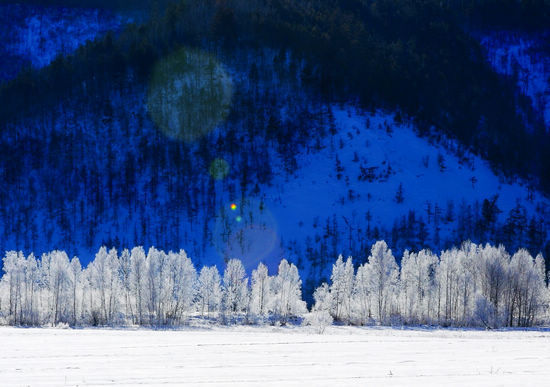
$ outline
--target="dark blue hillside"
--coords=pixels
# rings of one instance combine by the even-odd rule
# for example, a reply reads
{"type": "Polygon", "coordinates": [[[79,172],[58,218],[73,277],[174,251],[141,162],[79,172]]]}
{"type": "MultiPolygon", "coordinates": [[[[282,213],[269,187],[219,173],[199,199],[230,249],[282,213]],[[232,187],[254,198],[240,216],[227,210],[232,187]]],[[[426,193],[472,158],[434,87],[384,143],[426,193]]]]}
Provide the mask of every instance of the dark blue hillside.
{"type": "Polygon", "coordinates": [[[133,84],[131,75],[105,93],[102,103],[98,105],[96,100],[73,100],[62,104],[54,111],[5,128],[0,143],[5,155],[0,161],[1,177],[7,188],[0,193],[0,225],[3,238],[1,250],[14,249],[39,252],[62,248],[88,261],[101,245],[127,247],[136,245],[155,246],[166,250],[184,248],[196,259],[207,259],[206,255],[216,243],[212,234],[220,209],[234,201],[239,201],[271,180],[271,158],[278,155],[288,161],[288,174],[293,171],[297,154],[315,137],[323,134],[318,121],[327,119],[319,104],[308,100],[296,85],[278,79],[288,78],[288,69],[281,65],[277,69],[273,64],[274,53],[261,51],[243,52],[223,62],[231,67],[233,90],[230,113],[216,130],[188,142],[170,138],[151,122],[146,105],[146,86],[133,84]],[[211,164],[218,159],[227,162],[232,171],[226,179],[214,180],[211,164]],[[252,83],[248,74],[258,65],[264,69],[252,83]],[[293,121],[282,122],[279,112],[284,109],[293,121]],[[254,66],[249,69],[248,58],[254,56],[254,66]],[[289,139],[289,145],[278,145],[289,139]]]}
{"type": "Polygon", "coordinates": [[[2,59],[0,63],[0,81],[14,78],[21,70],[31,66],[36,67],[42,67],[48,65],[58,55],[66,55],[72,53],[75,49],[88,40],[93,40],[109,31],[116,31],[120,29],[122,24],[122,18],[109,11],[93,9],[54,7],[43,7],[20,4],[0,4],[0,55],[2,59]]]}

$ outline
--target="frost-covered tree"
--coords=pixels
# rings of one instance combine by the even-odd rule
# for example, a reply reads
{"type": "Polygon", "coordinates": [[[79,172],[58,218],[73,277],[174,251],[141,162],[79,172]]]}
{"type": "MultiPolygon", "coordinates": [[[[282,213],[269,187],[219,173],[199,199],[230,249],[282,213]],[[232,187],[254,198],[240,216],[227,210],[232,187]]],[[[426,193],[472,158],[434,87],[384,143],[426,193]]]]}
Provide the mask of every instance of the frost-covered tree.
{"type": "Polygon", "coordinates": [[[131,250],[130,263],[131,268],[130,277],[130,288],[135,304],[134,312],[135,314],[134,322],[141,324],[144,322],[144,318],[143,314],[144,308],[144,291],[146,280],[146,258],[144,249],[141,247],[136,247],[131,250]]]}
{"type": "Polygon", "coordinates": [[[268,274],[268,267],[262,263],[260,263],[257,268],[252,272],[251,287],[251,301],[250,310],[253,315],[264,317],[269,313],[272,302],[271,278],[268,274]]]}
{"type": "Polygon", "coordinates": [[[369,289],[372,296],[374,308],[378,321],[383,323],[387,321],[388,316],[392,309],[397,287],[399,272],[395,259],[387,245],[384,241],[380,241],[373,244],[366,268],[366,278],[369,289]]]}
{"type": "Polygon", "coordinates": [[[23,279],[24,283],[23,296],[24,294],[22,309],[21,323],[25,325],[35,325],[40,321],[39,296],[39,285],[38,281],[39,277],[38,268],[38,264],[33,253],[31,253],[23,263],[23,273],[24,277],[23,279]]]}
{"type": "Polygon", "coordinates": [[[458,249],[454,249],[442,252],[439,265],[438,265],[436,273],[437,291],[437,318],[440,323],[451,324],[455,315],[456,306],[458,302],[458,274],[459,268],[458,253],[458,249]]]}
{"type": "Polygon", "coordinates": [[[47,300],[49,306],[47,310],[48,322],[55,324],[62,322],[68,323],[70,292],[70,264],[69,259],[66,253],[62,251],[52,251],[52,252],[42,255],[40,268],[42,273],[42,280],[45,288],[47,300]]]}
{"type": "Polygon", "coordinates": [[[132,265],[131,254],[128,249],[124,249],[121,253],[119,259],[119,275],[121,287],[123,294],[124,300],[123,302],[124,306],[124,311],[125,319],[128,323],[130,317],[134,316],[132,297],[132,284],[131,280],[132,278],[132,265]]]}
{"type": "Polygon", "coordinates": [[[306,316],[302,324],[306,326],[311,326],[315,329],[317,333],[321,334],[325,331],[328,326],[332,325],[333,319],[330,313],[326,310],[314,310],[306,316]]]}
{"type": "Polygon", "coordinates": [[[372,319],[371,302],[371,288],[368,279],[370,274],[369,273],[368,264],[364,264],[358,268],[354,283],[354,296],[353,305],[354,313],[357,323],[361,325],[364,325],[372,319]]]}
{"type": "Polygon", "coordinates": [[[299,275],[297,267],[293,264],[289,264],[287,260],[283,259],[279,265],[277,276],[273,279],[272,283],[274,306],[274,314],[279,318],[282,323],[286,323],[290,317],[298,316],[302,314],[306,311],[306,304],[302,299],[301,286],[302,282],[299,275]]]}
{"type": "Polygon", "coordinates": [[[508,315],[506,300],[507,289],[509,285],[509,269],[510,257],[502,245],[498,248],[487,245],[479,250],[479,290],[480,294],[476,297],[476,318],[482,318],[482,313],[485,317],[481,320],[484,326],[494,327],[505,324],[504,317],[508,315]]]}
{"type": "MultiPolygon", "coordinates": [[[[69,259],[64,251],[51,251],[38,259],[32,254],[27,257],[20,252],[8,251],[3,259],[4,273],[0,281],[0,324],[23,325],[38,325],[68,323],[73,325],[124,324],[181,324],[189,313],[199,312],[201,316],[233,317],[246,312],[246,322],[250,316],[276,319],[286,324],[291,317],[306,316],[306,307],[301,296],[301,280],[296,266],[284,260],[280,262],[278,274],[270,278],[266,265],[260,264],[252,274],[250,291],[246,274],[241,261],[229,260],[222,280],[215,266],[202,268],[198,277],[192,262],[184,251],[166,253],[151,247],[146,255],[142,247],[122,251],[119,257],[116,250],[102,247],[86,268],[82,268],[78,258],[69,259]]],[[[402,258],[400,271],[391,252],[383,241],[373,245],[367,264],[360,265],[355,276],[351,257],[345,261],[340,255],[333,266],[330,285],[325,282],[314,291],[314,305],[304,324],[319,320],[325,325],[332,316],[347,323],[360,324],[387,323],[390,316],[410,324],[437,324],[457,326],[480,326],[491,328],[502,326],[531,326],[549,322],[550,293],[546,283],[545,262],[541,254],[534,259],[527,250],[520,249],[511,257],[503,247],[482,246],[469,242],[441,253],[440,258],[428,251],[406,252],[402,258]]]]}
{"type": "Polygon", "coordinates": [[[351,256],[344,263],[342,255],[340,255],[337,260],[332,269],[330,291],[332,304],[330,310],[334,320],[341,321],[351,322],[352,316],[352,299],[354,284],[354,269],[351,256]]]}
{"type": "Polygon", "coordinates": [[[237,259],[232,259],[227,262],[223,277],[223,306],[225,311],[233,315],[245,311],[248,305],[248,279],[246,276],[246,272],[241,261],[237,259]]]}
{"type": "Polygon", "coordinates": [[[210,313],[218,311],[218,308],[221,303],[222,294],[221,283],[220,285],[221,279],[218,270],[216,266],[208,267],[204,266],[201,270],[198,280],[198,292],[197,296],[198,302],[198,308],[202,316],[206,315],[210,318],[210,313]]]}
{"type": "Polygon", "coordinates": [[[79,322],[79,313],[78,313],[80,306],[80,293],[82,273],[82,268],[78,257],[74,257],[70,262],[69,278],[71,291],[71,298],[72,324],[75,325],[79,322]]]}
{"type": "Polygon", "coordinates": [[[159,324],[161,325],[166,323],[166,309],[170,290],[167,283],[168,275],[168,259],[166,253],[155,248],[151,247],[148,252],[146,260],[146,270],[145,293],[149,324],[159,324]]]}
{"type": "Polygon", "coordinates": [[[197,279],[197,275],[196,270],[191,260],[183,250],[178,253],[169,252],[168,257],[168,270],[169,276],[168,280],[169,298],[168,303],[167,318],[175,323],[181,322],[185,314],[190,312],[193,305],[197,279]]]}
{"type": "Polygon", "coordinates": [[[510,264],[510,303],[509,320],[508,325],[524,327],[533,325],[537,318],[547,299],[547,294],[548,290],[545,286],[544,265],[540,257],[536,261],[526,249],[521,249],[512,256],[510,264]]]}
{"type": "Polygon", "coordinates": [[[23,307],[22,303],[23,293],[24,275],[23,270],[25,257],[21,252],[9,251],[3,259],[3,267],[5,274],[2,280],[7,283],[8,295],[8,302],[9,306],[8,313],[9,319],[12,324],[17,325],[21,324],[22,317],[23,313],[22,309],[23,307]]]}
{"type": "Polygon", "coordinates": [[[96,255],[94,261],[89,265],[88,270],[89,280],[91,291],[94,294],[90,308],[91,315],[95,323],[104,324],[113,324],[115,321],[115,317],[119,308],[119,297],[121,293],[121,287],[119,275],[119,268],[118,255],[116,249],[108,250],[103,246],[96,255]]]}
{"type": "Polygon", "coordinates": [[[405,251],[404,255],[401,262],[400,285],[401,289],[401,312],[405,320],[411,323],[429,323],[431,319],[431,313],[433,306],[432,298],[433,294],[433,274],[438,261],[437,257],[427,250],[421,250],[418,254],[405,251]]]}
{"type": "Polygon", "coordinates": [[[319,287],[315,289],[313,296],[315,302],[312,311],[326,311],[330,313],[331,308],[333,303],[332,300],[332,296],[330,290],[330,286],[326,283],[322,283],[319,287]]]}

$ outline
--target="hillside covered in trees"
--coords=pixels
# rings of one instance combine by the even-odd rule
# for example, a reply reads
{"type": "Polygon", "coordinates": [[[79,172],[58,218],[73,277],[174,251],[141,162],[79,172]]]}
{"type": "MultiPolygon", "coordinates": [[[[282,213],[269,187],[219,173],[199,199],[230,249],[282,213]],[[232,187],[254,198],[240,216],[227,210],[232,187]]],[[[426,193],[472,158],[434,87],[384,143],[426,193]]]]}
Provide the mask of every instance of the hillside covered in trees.
{"type": "MultiPolygon", "coordinates": [[[[550,134],[546,121],[545,86],[524,86],[522,72],[499,68],[491,41],[479,39],[501,31],[522,31],[540,48],[548,42],[549,4],[546,0],[521,1],[349,0],[336,1],[238,0],[193,0],[157,2],[38,0],[15,6],[9,1],[1,1],[4,20],[21,23],[0,31],[5,37],[1,51],[12,55],[0,71],[4,79],[0,85],[0,175],[4,186],[0,193],[0,250],[49,251],[58,249],[81,257],[85,267],[101,244],[121,250],[140,245],[188,251],[197,267],[241,259],[248,274],[263,260],[272,271],[284,256],[303,273],[305,297],[311,302],[314,289],[330,277],[330,261],[339,254],[354,255],[356,264],[366,263],[372,242],[386,238],[400,257],[406,249],[439,251],[468,240],[505,245],[511,252],[524,247],[533,255],[549,255],[550,134]]],[[[544,81],[546,66],[536,68],[544,81]]]]}

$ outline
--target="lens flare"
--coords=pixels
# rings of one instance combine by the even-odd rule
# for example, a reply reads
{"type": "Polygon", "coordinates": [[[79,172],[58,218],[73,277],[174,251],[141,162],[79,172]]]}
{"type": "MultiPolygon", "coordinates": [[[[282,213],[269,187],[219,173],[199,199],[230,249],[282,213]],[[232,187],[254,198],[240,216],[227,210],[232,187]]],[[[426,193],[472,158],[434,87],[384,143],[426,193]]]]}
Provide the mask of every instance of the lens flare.
{"type": "Polygon", "coordinates": [[[159,130],[172,139],[188,142],[193,142],[208,134],[224,120],[229,112],[231,103],[233,86],[230,76],[221,64],[211,55],[203,51],[187,48],[181,49],[161,60],[154,66],[147,97],[147,105],[149,114],[159,130]]]}
{"type": "Polygon", "coordinates": [[[217,180],[221,180],[225,178],[229,175],[230,167],[228,163],[223,159],[217,158],[212,161],[209,168],[209,173],[213,179],[217,180]]]}
{"type": "Polygon", "coordinates": [[[237,204],[233,203],[226,207],[220,209],[216,216],[214,226],[212,230],[212,243],[220,256],[223,260],[234,258],[241,259],[247,271],[251,272],[261,262],[267,265],[270,270],[276,270],[281,257],[284,256],[276,220],[264,203],[252,198],[245,198],[237,204]],[[230,213],[237,210],[237,213],[230,213]]]}

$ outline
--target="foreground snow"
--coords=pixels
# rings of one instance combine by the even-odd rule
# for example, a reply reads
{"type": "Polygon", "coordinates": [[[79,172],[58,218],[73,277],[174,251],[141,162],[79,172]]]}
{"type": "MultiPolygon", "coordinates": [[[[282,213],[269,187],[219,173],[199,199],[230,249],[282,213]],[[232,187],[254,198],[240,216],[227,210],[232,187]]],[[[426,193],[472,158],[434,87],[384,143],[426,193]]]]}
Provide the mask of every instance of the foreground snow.
{"type": "Polygon", "coordinates": [[[335,327],[328,328],[324,335],[316,335],[307,328],[241,328],[190,329],[178,331],[120,330],[68,330],[0,328],[0,378],[2,385],[114,385],[162,384],[189,385],[206,384],[229,385],[424,385],[547,385],[550,375],[550,369],[544,365],[550,361],[550,332],[532,331],[515,331],[495,332],[452,330],[411,330],[335,327]]]}

